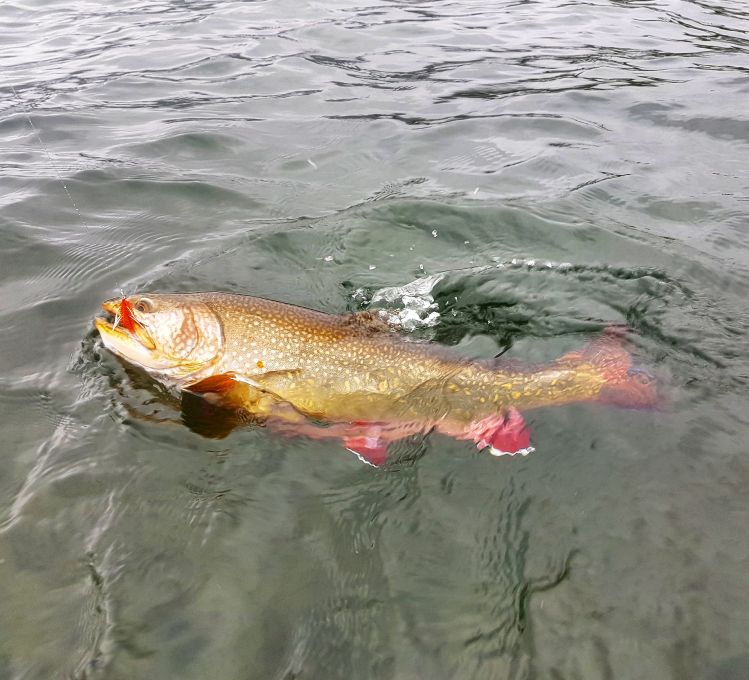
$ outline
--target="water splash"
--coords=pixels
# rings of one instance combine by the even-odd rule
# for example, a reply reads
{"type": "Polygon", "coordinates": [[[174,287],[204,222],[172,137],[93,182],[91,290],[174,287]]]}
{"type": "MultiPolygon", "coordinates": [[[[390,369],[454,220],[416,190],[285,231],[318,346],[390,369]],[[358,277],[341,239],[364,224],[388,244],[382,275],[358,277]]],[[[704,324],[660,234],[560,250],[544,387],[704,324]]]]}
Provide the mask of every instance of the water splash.
{"type": "Polygon", "coordinates": [[[432,294],[434,287],[444,278],[446,274],[436,274],[415,280],[402,286],[388,287],[377,290],[372,293],[362,288],[357,289],[351,296],[358,302],[377,309],[380,315],[391,325],[407,331],[412,331],[423,328],[431,328],[437,326],[440,320],[440,315],[437,304],[432,294]]]}

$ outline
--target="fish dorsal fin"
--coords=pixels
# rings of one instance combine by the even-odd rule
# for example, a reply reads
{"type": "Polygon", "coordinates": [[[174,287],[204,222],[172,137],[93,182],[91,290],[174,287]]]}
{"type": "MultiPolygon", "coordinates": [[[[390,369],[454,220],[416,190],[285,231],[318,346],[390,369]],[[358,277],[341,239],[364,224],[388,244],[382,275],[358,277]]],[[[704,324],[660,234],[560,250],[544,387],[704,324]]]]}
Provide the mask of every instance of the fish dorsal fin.
{"type": "Polygon", "coordinates": [[[392,333],[394,329],[385,319],[375,312],[369,311],[359,311],[343,317],[343,322],[344,326],[349,327],[352,331],[356,331],[366,335],[385,333],[392,333]]]}

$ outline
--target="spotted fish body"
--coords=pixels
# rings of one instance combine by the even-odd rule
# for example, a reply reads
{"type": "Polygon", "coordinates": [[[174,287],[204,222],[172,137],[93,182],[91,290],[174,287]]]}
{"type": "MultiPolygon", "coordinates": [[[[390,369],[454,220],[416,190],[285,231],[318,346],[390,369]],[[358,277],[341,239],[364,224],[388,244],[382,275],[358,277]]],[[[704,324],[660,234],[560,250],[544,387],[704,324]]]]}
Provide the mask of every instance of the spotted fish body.
{"type": "Polygon", "coordinates": [[[348,316],[334,316],[271,301],[244,297],[222,295],[209,304],[223,321],[224,351],[212,371],[218,373],[232,372],[252,378],[304,412],[335,420],[388,419],[440,418],[446,415],[468,422],[494,411],[511,406],[539,406],[551,403],[594,398],[603,382],[599,372],[582,373],[571,368],[555,367],[537,373],[501,371],[479,362],[467,362],[429,345],[403,341],[385,323],[366,313],[348,316]]]}
{"type": "MultiPolygon", "coordinates": [[[[213,396],[214,402],[263,416],[275,416],[293,407],[294,412],[333,423],[374,423],[426,429],[433,427],[460,438],[484,437],[485,423],[504,422],[508,413],[548,405],[597,400],[639,406],[652,398],[652,387],[630,377],[628,356],[616,339],[606,336],[583,351],[542,366],[517,366],[493,361],[470,361],[451,355],[444,346],[407,341],[376,316],[367,312],[348,315],[332,315],[265,299],[222,293],[143,295],[128,300],[137,329],[112,329],[104,318],[96,321],[106,346],[179,388],[213,396]],[[145,358],[143,346],[151,353],[145,358]]],[[[117,313],[118,300],[104,303],[106,311],[117,313]]]]}

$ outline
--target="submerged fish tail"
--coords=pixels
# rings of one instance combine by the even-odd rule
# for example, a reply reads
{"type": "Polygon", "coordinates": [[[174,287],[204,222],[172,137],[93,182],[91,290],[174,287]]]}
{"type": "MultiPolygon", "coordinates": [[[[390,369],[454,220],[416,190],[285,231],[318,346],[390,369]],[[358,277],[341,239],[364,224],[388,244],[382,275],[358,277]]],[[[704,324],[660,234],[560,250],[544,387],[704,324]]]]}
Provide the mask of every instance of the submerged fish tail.
{"type": "Polygon", "coordinates": [[[624,337],[625,330],[616,327],[606,331],[601,337],[589,343],[581,352],[566,355],[559,361],[572,365],[577,364],[581,370],[592,370],[597,372],[601,381],[595,397],[597,402],[625,408],[645,409],[658,407],[660,400],[655,377],[643,369],[633,365],[631,355],[625,344],[624,337]]]}
{"type": "Polygon", "coordinates": [[[448,388],[456,391],[461,399],[464,412],[472,412],[475,418],[508,408],[527,409],[578,402],[599,402],[627,408],[650,408],[657,405],[658,397],[654,378],[644,370],[633,367],[631,357],[624,344],[621,331],[612,330],[586,345],[582,350],[566,354],[548,365],[524,366],[502,362],[475,372],[456,384],[448,384],[448,388]]]}

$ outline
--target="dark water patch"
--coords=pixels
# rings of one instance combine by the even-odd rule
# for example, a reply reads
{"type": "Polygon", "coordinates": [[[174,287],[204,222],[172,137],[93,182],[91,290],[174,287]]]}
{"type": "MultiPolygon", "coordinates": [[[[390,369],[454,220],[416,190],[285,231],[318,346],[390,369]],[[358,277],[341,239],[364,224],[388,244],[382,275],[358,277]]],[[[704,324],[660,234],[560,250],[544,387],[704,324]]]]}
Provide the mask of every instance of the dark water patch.
{"type": "Polygon", "coordinates": [[[642,116],[655,124],[667,127],[680,127],[691,132],[700,132],[713,137],[746,143],[749,139],[747,121],[738,120],[731,118],[726,119],[716,118],[693,118],[682,120],[675,116],[668,115],[670,108],[659,104],[652,105],[642,104],[632,108],[631,113],[636,116],[642,116]]]}

